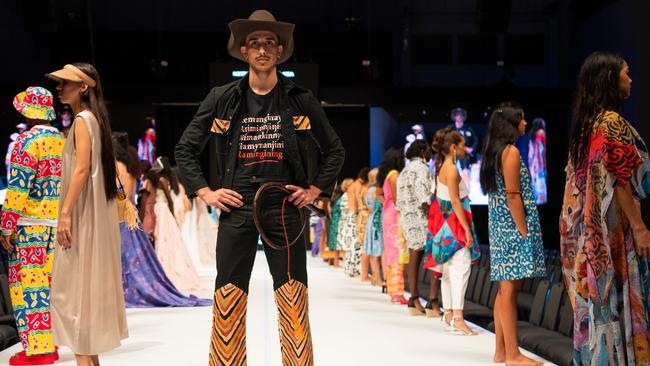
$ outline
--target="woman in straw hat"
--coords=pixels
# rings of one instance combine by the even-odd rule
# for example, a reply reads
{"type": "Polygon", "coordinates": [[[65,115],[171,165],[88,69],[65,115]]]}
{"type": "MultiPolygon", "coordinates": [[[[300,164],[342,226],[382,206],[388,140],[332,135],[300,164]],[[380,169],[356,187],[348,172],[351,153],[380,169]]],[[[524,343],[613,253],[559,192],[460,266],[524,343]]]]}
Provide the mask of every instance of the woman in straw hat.
{"type": "MultiPolygon", "coordinates": [[[[344,150],[338,137],[330,125],[320,104],[312,94],[280,74],[275,66],[291,58],[293,50],[293,24],[278,22],[269,11],[257,10],[247,19],[238,19],[229,24],[231,35],[227,50],[232,56],[249,64],[249,74],[239,81],[213,89],[203,102],[175,148],[180,176],[191,197],[197,195],[205,202],[222,210],[217,241],[218,255],[213,329],[210,356],[210,365],[246,364],[246,309],[248,285],[255,257],[259,233],[253,218],[253,199],[260,185],[267,182],[283,183],[292,193],[287,200],[298,208],[311,203],[323,192],[331,192],[344,158],[344,150]],[[209,184],[199,164],[199,155],[209,141],[211,143],[209,184]]],[[[306,258],[305,241],[298,240],[290,249],[275,250],[265,241],[265,251],[274,282],[275,296],[279,314],[283,365],[313,365],[312,346],[308,316],[306,258]]],[[[266,234],[283,238],[282,229],[285,219],[290,233],[300,224],[299,210],[288,206],[285,216],[281,214],[283,198],[278,197],[277,204],[264,205],[264,209],[276,212],[266,234]]]]}
{"type": "Polygon", "coordinates": [[[59,188],[61,177],[61,156],[64,143],[63,136],[50,123],[55,117],[52,94],[46,89],[39,87],[31,87],[16,96],[13,103],[16,110],[26,118],[30,129],[20,134],[15,142],[10,159],[10,170],[7,192],[1,215],[2,245],[9,253],[9,281],[12,304],[20,341],[24,350],[9,359],[9,365],[36,365],[53,363],[58,357],[52,338],[50,318],[50,281],[54,248],[55,231],[58,213],[59,188]]]}
{"type": "Polygon", "coordinates": [[[120,341],[128,336],[126,321],[121,268],[120,238],[116,200],[118,193],[116,182],[116,166],[109,120],[98,72],[91,64],[78,63],[46,75],[59,82],[57,89],[61,102],[70,105],[75,116],[63,153],[63,165],[61,203],[53,276],[51,306],[55,343],[71,348],[75,355],[78,366],[99,366],[98,354],[110,351],[120,345],[120,341]]]}

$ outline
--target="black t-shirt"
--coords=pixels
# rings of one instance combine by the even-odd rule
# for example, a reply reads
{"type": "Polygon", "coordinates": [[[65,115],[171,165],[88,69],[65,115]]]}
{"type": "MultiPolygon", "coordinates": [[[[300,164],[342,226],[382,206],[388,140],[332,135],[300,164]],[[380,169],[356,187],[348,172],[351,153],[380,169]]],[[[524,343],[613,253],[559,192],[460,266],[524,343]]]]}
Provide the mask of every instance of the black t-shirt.
{"type": "Polygon", "coordinates": [[[278,97],[277,85],[271,92],[265,95],[258,95],[249,88],[246,95],[246,109],[240,124],[240,133],[237,160],[237,179],[243,179],[251,178],[255,181],[286,181],[290,174],[290,169],[285,157],[284,141],[281,131],[281,118],[278,97]]]}

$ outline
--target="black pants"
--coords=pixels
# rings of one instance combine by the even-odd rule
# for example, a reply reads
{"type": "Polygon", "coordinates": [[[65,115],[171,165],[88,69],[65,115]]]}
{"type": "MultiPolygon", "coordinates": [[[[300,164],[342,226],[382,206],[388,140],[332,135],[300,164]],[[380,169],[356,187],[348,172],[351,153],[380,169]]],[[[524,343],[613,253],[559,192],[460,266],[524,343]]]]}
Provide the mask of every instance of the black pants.
{"type": "MultiPolygon", "coordinates": [[[[222,212],[219,223],[219,228],[217,242],[217,276],[215,285],[216,289],[230,283],[248,293],[250,278],[257,250],[259,233],[254,223],[253,214],[253,199],[260,184],[248,182],[235,183],[234,190],[243,196],[244,205],[240,208],[233,208],[231,213],[222,212]]],[[[288,267],[290,267],[291,279],[298,281],[307,286],[306,257],[306,234],[296,242],[290,249],[290,265],[288,261],[288,254],[286,249],[279,250],[271,248],[268,244],[264,242],[264,250],[276,290],[289,281],[288,267]]],[[[278,190],[268,191],[264,203],[265,214],[263,217],[265,230],[271,241],[278,244],[284,243],[284,229],[282,225],[282,200],[287,195],[278,190]]],[[[290,236],[298,231],[302,224],[298,211],[292,203],[286,201],[285,214],[285,223],[290,236]]]]}

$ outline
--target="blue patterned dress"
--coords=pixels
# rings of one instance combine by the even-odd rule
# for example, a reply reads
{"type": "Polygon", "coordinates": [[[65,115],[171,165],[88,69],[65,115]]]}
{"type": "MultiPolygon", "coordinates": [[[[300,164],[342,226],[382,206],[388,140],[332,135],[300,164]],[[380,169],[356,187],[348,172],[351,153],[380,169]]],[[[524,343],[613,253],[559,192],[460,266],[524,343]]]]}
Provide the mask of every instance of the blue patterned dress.
{"type": "Polygon", "coordinates": [[[505,183],[502,174],[497,174],[496,179],[498,192],[489,194],[489,232],[491,275],[491,281],[516,280],[532,277],[545,277],[546,275],[541,228],[534,195],[531,184],[531,178],[528,170],[520,157],[520,189],[526,215],[527,229],[527,236],[525,240],[517,229],[507,204],[505,183]]]}
{"type": "Polygon", "coordinates": [[[377,187],[370,187],[365,198],[366,204],[371,210],[371,212],[367,223],[365,239],[363,250],[364,253],[370,256],[374,256],[378,257],[382,255],[383,247],[382,236],[383,238],[382,211],[382,204],[377,197],[372,198],[373,192],[376,192],[377,187]]]}

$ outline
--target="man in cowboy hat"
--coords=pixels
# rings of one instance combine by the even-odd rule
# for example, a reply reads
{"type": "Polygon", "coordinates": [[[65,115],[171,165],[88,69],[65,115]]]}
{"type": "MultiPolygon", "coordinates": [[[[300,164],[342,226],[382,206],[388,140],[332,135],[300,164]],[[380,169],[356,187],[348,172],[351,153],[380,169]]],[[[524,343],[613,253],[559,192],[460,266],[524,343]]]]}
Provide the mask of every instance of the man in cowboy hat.
{"type": "MultiPolygon", "coordinates": [[[[234,57],[249,64],[249,73],[241,80],[212,89],[201,105],[176,146],[175,154],[180,176],[191,197],[197,196],[208,204],[221,210],[217,244],[217,277],[215,287],[214,317],[209,365],[245,364],[246,356],[245,323],[248,286],[255,257],[259,233],[253,220],[253,199],[260,185],[267,182],[282,182],[292,193],[288,200],[299,208],[311,203],[318,197],[331,192],[344,159],[344,151],[339,138],[330,125],[322,108],[311,92],[295,84],[277,71],[277,65],[289,59],[293,51],[293,24],[276,21],[272,14],[264,10],[257,10],[247,19],[238,19],[229,24],[231,34],[227,50],[234,57]],[[209,161],[207,171],[199,165],[199,154],[209,142],[209,161]]],[[[288,250],[280,251],[271,249],[266,243],[264,249],[273,279],[280,325],[283,365],[313,365],[313,355],[308,316],[307,295],[306,250],[304,241],[300,240],[288,250]]],[[[279,210],[282,200],[277,201],[278,216],[294,227],[301,224],[296,208],[281,215],[279,210]]],[[[270,229],[282,230],[281,224],[270,229]]]]}

